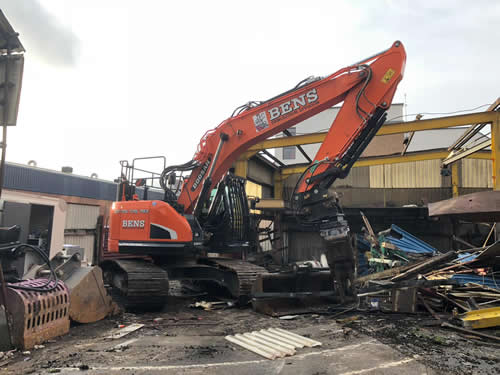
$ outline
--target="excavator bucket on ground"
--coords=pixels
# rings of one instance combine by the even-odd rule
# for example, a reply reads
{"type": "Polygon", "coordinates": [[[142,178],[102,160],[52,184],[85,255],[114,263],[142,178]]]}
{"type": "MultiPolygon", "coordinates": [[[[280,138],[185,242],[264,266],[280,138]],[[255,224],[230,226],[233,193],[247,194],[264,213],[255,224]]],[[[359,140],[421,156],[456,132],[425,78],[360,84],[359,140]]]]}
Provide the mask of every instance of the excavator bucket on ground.
{"type": "MultiPolygon", "coordinates": [[[[102,269],[97,266],[85,266],[81,264],[80,255],[76,253],[69,257],[58,254],[51,261],[52,266],[59,278],[67,287],[69,291],[70,302],[69,307],[69,318],[73,321],[80,323],[89,323],[101,320],[107,316],[113,314],[118,308],[107,293],[103,280],[102,269]]],[[[23,278],[42,277],[51,274],[46,265],[31,269],[23,278]]]]}
{"type": "Polygon", "coordinates": [[[80,323],[89,323],[101,320],[112,313],[115,309],[114,304],[111,299],[107,294],[103,281],[102,270],[97,266],[81,267],[77,269],[64,281],[70,292],[70,297],[69,316],[71,320],[80,323]]]}

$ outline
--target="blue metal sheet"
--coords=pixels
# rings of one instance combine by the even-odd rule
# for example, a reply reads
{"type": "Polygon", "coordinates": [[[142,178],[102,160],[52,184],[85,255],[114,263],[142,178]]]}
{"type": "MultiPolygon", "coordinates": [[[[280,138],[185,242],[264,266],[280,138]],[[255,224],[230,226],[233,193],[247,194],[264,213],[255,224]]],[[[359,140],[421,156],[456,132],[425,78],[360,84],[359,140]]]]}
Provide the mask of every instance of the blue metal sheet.
{"type": "Polygon", "coordinates": [[[389,234],[385,236],[385,240],[393,244],[398,247],[402,251],[410,253],[423,254],[435,255],[437,253],[437,249],[436,249],[425,242],[412,235],[396,225],[392,223],[391,229],[389,234]]]}
{"type": "Polygon", "coordinates": [[[461,263],[468,262],[473,260],[477,258],[477,254],[471,254],[466,252],[464,253],[459,253],[457,257],[460,262],[461,263]]]}
{"type": "Polygon", "coordinates": [[[473,283],[482,285],[491,288],[500,290],[500,280],[498,280],[491,278],[481,276],[477,275],[471,275],[461,274],[459,275],[453,275],[451,279],[456,280],[460,285],[464,285],[468,283],[473,283]]]}

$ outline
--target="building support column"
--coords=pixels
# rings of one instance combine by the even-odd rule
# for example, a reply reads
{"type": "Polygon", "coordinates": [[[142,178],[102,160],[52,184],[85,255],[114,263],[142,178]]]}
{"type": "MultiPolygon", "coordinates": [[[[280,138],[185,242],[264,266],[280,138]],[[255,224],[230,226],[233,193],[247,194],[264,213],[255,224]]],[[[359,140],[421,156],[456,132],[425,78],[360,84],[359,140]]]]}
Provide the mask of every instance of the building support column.
{"type": "Polygon", "coordinates": [[[238,159],[235,164],[235,175],[246,179],[247,178],[248,170],[248,159],[238,159]]]}
{"type": "Polygon", "coordinates": [[[452,191],[452,197],[455,198],[459,196],[460,179],[459,168],[459,161],[452,163],[451,168],[452,191]]]}
{"type": "Polygon", "coordinates": [[[492,157],[493,167],[492,172],[493,186],[493,190],[500,190],[500,112],[497,112],[496,120],[492,122],[491,127],[491,137],[492,143],[491,147],[492,151],[492,157]]]}
{"type": "Polygon", "coordinates": [[[283,199],[283,183],[284,177],[279,170],[275,170],[273,175],[274,185],[274,199],[283,199]]]}

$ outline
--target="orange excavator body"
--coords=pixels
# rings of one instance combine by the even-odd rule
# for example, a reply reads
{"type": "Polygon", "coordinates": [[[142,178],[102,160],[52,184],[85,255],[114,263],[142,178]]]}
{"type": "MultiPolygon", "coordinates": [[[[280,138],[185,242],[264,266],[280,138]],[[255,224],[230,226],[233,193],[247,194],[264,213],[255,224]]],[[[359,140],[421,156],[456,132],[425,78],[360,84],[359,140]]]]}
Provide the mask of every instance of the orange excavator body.
{"type": "Polygon", "coordinates": [[[109,230],[110,236],[108,244],[108,251],[113,252],[119,252],[119,246],[140,249],[143,244],[147,243],[151,246],[157,245],[180,244],[190,244],[193,240],[193,233],[190,225],[185,217],[177,212],[172,206],[165,202],[157,200],[147,201],[135,201],[122,201],[114,202],[112,206],[109,225],[109,230]]]}
{"type": "Polygon", "coordinates": [[[257,281],[267,270],[244,261],[246,252],[255,246],[255,226],[252,220],[245,191],[245,182],[228,172],[233,164],[252,146],[342,102],[342,106],[318,152],[299,180],[292,196],[295,221],[300,230],[318,232],[324,241],[329,266],[342,297],[349,288],[346,280],[352,280],[353,260],[348,244],[350,230],[337,197],[328,190],[336,178],[344,178],[383,123],[397,87],[403,76],[407,54],[398,40],[389,49],[340,70],[325,78],[308,78],[290,90],[266,101],[248,103],[236,109],[232,116],[204,135],[192,160],[184,164],[165,168],[159,177],[159,182],[165,193],[162,200],[138,200],[134,186],[144,186],[142,181],[130,178],[122,170],[121,201],[114,203],[110,213],[109,250],[119,256],[105,265],[105,280],[135,307],[162,306],[168,293],[168,279],[216,281],[226,287],[234,297],[248,296],[255,285],[265,285],[257,281]],[[238,254],[240,259],[215,259],[203,256],[208,252],[238,254]],[[135,260],[120,254],[135,254],[135,260]],[[190,172],[184,179],[183,172],[190,172]]]}
{"type": "MultiPolygon", "coordinates": [[[[182,209],[174,209],[171,204],[160,201],[138,201],[134,200],[115,202],[110,214],[109,251],[121,251],[122,244],[129,249],[132,243],[140,254],[148,255],[151,248],[144,245],[185,245],[193,242],[193,224],[186,219],[186,215],[194,214],[197,219],[212,189],[217,186],[235,161],[252,146],[297,124],[343,101],[342,106],[315,158],[295,190],[296,194],[302,194],[304,199],[310,198],[307,194],[321,184],[327,189],[336,178],[344,178],[355,160],[384,121],[385,117],[379,121],[380,112],[385,112],[390,106],[397,87],[403,76],[406,59],[406,52],[401,42],[397,41],[387,50],[342,69],[327,77],[310,80],[281,95],[264,102],[247,105],[242,111],[227,119],[214,129],[207,132],[200,141],[198,149],[189,165],[190,176],[184,180],[180,193],[174,202],[182,209]],[[158,238],[162,232],[167,238],[158,238]],[[370,133],[370,127],[377,128],[370,133]]],[[[167,190],[165,181],[162,186],[167,190]]]]}

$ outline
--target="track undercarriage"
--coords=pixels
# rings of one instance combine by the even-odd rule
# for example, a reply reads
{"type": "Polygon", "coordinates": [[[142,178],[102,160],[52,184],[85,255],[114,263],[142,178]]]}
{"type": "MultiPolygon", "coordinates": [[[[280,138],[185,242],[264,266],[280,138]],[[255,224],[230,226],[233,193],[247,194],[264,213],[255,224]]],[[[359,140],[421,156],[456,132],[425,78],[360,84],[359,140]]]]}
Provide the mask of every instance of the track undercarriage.
{"type": "Polygon", "coordinates": [[[246,303],[251,297],[252,286],[259,276],[267,274],[267,269],[248,262],[236,259],[208,258],[201,258],[197,261],[158,266],[147,260],[141,259],[127,259],[108,261],[103,264],[106,285],[110,287],[113,298],[121,305],[129,310],[153,310],[162,308],[167,301],[169,286],[169,280],[174,280],[202,282],[212,282],[226,290],[230,297],[246,303]]]}

